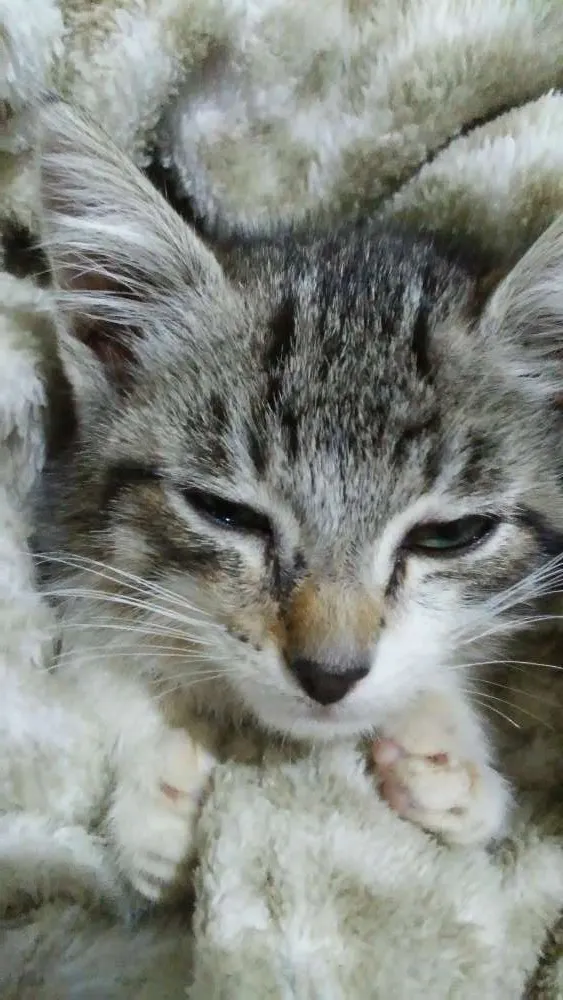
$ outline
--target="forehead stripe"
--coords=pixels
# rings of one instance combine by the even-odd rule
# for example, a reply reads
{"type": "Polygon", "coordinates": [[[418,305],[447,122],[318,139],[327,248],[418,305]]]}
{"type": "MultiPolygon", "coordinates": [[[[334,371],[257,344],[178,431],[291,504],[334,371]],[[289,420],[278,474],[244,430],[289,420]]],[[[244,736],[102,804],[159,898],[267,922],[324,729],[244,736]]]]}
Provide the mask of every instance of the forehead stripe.
{"type": "Polygon", "coordinates": [[[106,474],[100,506],[104,510],[115,501],[123,490],[137,484],[160,482],[161,476],[157,468],[153,466],[145,466],[139,463],[124,462],[111,465],[106,474]]]}

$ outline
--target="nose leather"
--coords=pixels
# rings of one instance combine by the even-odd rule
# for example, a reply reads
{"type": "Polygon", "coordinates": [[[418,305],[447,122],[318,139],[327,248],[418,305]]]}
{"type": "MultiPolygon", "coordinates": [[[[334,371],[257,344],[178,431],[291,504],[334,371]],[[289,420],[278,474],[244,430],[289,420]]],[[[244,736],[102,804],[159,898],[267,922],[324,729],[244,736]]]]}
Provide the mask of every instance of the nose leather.
{"type": "Polygon", "coordinates": [[[324,706],[337,703],[343,699],[356,684],[369,673],[369,664],[362,662],[358,662],[337,670],[331,669],[322,663],[306,658],[298,657],[289,662],[289,668],[301,687],[310,698],[324,706]]]}

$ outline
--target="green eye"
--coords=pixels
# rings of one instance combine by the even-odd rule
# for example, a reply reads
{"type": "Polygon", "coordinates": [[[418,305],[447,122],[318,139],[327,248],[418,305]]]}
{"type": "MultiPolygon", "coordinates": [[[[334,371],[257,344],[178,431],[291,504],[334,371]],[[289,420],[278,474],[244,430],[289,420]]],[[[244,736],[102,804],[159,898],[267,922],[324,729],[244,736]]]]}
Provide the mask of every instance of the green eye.
{"type": "Polygon", "coordinates": [[[430,522],[418,525],[410,531],[403,541],[402,548],[412,552],[419,552],[428,556],[452,555],[475,546],[491,533],[498,524],[498,520],[492,516],[478,515],[473,515],[447,522],[430,522]]]}

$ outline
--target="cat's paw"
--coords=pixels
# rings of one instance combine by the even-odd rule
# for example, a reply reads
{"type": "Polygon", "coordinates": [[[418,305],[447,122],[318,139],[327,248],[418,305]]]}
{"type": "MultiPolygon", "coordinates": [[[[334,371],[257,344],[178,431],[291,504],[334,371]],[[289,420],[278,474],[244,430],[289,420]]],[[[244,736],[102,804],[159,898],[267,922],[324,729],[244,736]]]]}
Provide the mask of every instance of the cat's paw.
{"type": "Polygon", "coordinates": [[[217,761],[182,730],[169,730],[162,742],[157,759],[152,761],[141,782],[124,781],[117,787],[110,818],[112,833],[116,846],[121,869],[132,886],[144,896],[154,901],[158,900],[174,882],[180,866],[189,857],[193,836],[194,824],[210,773],[217,761]]]}
{"type": "Polygon", "coordinates": [[[452,843],[464,844],[485,843],[502,835],[508,812],[510,796],[507,784],[498,772],[493,769],[479,753],[472,754],[467,735],[449,710],[448,703],[440,698],[429,696],[394,723],[373,745],[372,752],[381,795],[399,815],[452,843]]]}

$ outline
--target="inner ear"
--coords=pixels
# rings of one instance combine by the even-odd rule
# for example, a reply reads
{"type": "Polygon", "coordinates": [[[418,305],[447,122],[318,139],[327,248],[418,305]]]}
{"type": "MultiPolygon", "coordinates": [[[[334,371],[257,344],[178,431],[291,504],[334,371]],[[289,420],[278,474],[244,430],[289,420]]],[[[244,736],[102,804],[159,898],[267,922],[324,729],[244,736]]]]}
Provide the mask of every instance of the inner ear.
{"type": "Polygon", "coordinates": [[[185,337],[186,320],[202,301],[211,303],[226,284],[219,262],[136,167],[101,128],[60,100],[42,106],[39,151],[42,241],[55,279],[57,305],[66,322],[65,334],[89,350],[76,353],[77,365],[88,368],[89,375],[103,375],[110,384],[125,385],[153,347],[158,352],[163,329],[169,341],[185,337]]]}
{"type": "MultiPolygon", "coordinates": [[[[116,328],[115,324],[102,315],[97,315],[93,312],[77,311],[71,315],[72,336],[87,347],[102,365],[108,380],[120,391],[126,390],[133,380],[136,364],[135,345],[141,341],[142,335],[140,328],[130,324],[116,328]]],[[[75,292],[81,296],[85,294],[97,298],[122,298],[139,301],[129,288],[120,285],[117,280],[92,270],[70,276],[66,287],[70,293],[75,292]]]]}

